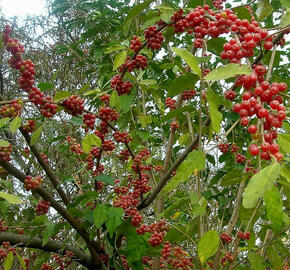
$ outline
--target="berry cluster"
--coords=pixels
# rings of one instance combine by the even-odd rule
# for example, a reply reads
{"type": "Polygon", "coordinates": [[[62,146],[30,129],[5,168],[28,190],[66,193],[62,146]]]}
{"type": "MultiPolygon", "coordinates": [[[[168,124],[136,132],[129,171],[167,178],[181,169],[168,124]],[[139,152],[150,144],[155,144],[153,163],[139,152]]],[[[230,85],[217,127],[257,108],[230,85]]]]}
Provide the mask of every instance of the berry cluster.
{"type": "Polygon", "coordinates": [[[5,222],[0,219],[0,232],[3,231],[5,231],[9,229],[9,227],[5,225],[5,222]]]}
{"type": "Polygon", "coordinates": [[[172,99],[168,97],[169,98],[166,98],[165,102],[165,106],[171,109],[172,110],[176,109],[176,105],[174,104],[176,104],[176,100],[172,99]]]}
{"type": "Polygon", "coordinates": [[[130,143],[128,142],[132,141],[133,138],[126,132],[120,132],[118,131],[114,133],[113,136],[116,142],[121,143],[130,143]]]}
{"type": "Polygon", "coordinates": [[[9,252],[12,252],[14,256],[15,254],[16,256],[16,251],[15,247],[11,247],[10,242],[2,242],[0,249],[0,262],[6,258],[9,252]]]}
{"type": "Polygon", "coordinates": [[[36,121],[34,120],[28,120],[27,123],[25,123],[22,127],[22,128],[25,132],[30,133],[34,132],[36,129],[36,121]]]}
{"type": "Polygon", "coordinates": [[[164,38],[161,31],[159,31],[155,25],[147,28],[144,32],[145,36],[146,41],[147,39],[147,47],[152,50],[156,50],[161,48],[161,45],[164,39],[164,38]]]}
{"type": "Polygon", "coordinates": [[[84,123],[83,128],[84,128],[87,133],[89,129],[94,130],[95,125],[96,115],[90,113],[86,113],[84,114],[83,115],[83,121],[84,123]]]}
{"type": "Polygon", "coordinates": [[[36,207],[36,211],[37,215],[45,215],[48,211],[50,207],[50,202],[43,200],[39,202],[38,203],[36,207]]]}
{"type": "Polygon", "coordinates": [[[183,10],[181,9],[179,9],[176,13],[175,12],[171,18],[171,20],[174,24],[174,32],[177,33],[181,33],[185,31],[188,27],[188,23],[185,19],[185,16],[183,14],[183,10]]]}
{"type": "Polygon", "coordinates": [[[197,90],[186,90],[182,92],[182,99],[184,100],[188,100],[192,98],[194,95],[195,97],[196,91],[197,90]]]}
{"type": "Polygon", "coordinates": [[[109,107],[100,107],[98,114],[98,115],[103,121],[107,122],[111,121],[113,122],[118,120],[119,116],[119,114],[113,109],[109,107]]]}
{"type": "Polygon", "coordinates": [[[220,238],[222,241],[222,242],[226,243],[230,243],[232,241],[232,237],[224,233],[223,232],[220,236],[220,238]]]}
{"type": "Polygon", "coordinates": [[[130,155],[130,153],[128,149],[126,149],[122,150],[118,155],[118,158],[123,161],[125,161],[129,159],[130,155]]]}
{"type": "Polygon", "coordinates": [[[120,75],[115,75],[111,80],[111,87],[116,90],[119,96],[126,94],[131,92],[132,85],[129,81],[125,81],[125,83],[120,75]]]}
{"type": "Polygon", "coordinates": [[[142,45],[141,38],[136,36],[137,35],[134,35],[132,40],[130,42],[130,49],[134,51],[134,52],[138,52],[140,49],[142,45]]]}
{"type": "Polygon", "coordinates": [[[223,9],[223,5],[222,7],[223,2],[226,2],[226,0],[213,0],[212,2],[213,6],[217,9],[223,9]]]}
{"type": "Polygon", "coordinates": [[[21,113],[23,102],[21,100],[17,100],[13,99],[10,104],[0,107],[0,116],[5,117],[9,117],[13,118],[20,115],[21,113]]]}
{"type": "Polygon", "coordinates": [[[250,232],[242,233],[244,232],[239,231],[238,233],[238,237],[244,240],[247,240],[245,239],[249,240],[250,238],[250,232]]]}
{"type": "Polygon", "coordinates": [[[55,268],[51,266],[47,263],[43,263],[40,270],[54,270],[55,268]]]}
{"type": "Polygon", "coordinates": [[[228,263],[230,263],[234,261],[234,258],[230,252],[227,252],[223,258],[221,260],[221,265],[224,266],[228,263]]]}
{"type": "Polygon", "coordinates": [[[6,26],[2,33],[3,39],[4,44],[8,52],[10,52],[12,55],[9,61],[10,66],[20,72],[21,76],[18,80],[20,88],[29,93],[28,97],[39,109],[43,116],[47,117],[51,117],[55,114],[57,109],[57,105],[53,103],[51,97],[47,96],[45,97],[41,91],[35,87],[33,87],[34,83],[34,77],[35,73],[34,65],[31,60],[23,60],[21,55],[25,52],[23,46],[17,39],[13,39],[10,37],[12,30],[10,26],[6,26]]]}
{"type": "Polygon", "coordinates": [[[84,99],[81,98],[75,95],[71,95],[68,99],[65,99],[62,103],[63,108],[64,106],[65,111],[74,116],[77,116],[78,114],[82,114],[84,107],[83,102],[84,104],[84,99]]]}
{"type": "Polygon", "coordinates": [[[26,191],[27,191],[31,190],[36,189],[40,186],[43,181],[44,180],[40,177],[42,176],[31,177],[33,176],[27,176],[25,180],[24,179],[24,183],[26,191]]]}
{"type": "Polygon", "coordinates": [[[128,57],[125,62],[125,63],[121,65],[118,69],[119,72],[121,73],[126,70],[127,71],[131,72],[135,69],[139,69],[144,70],[147,66],[147,58],[144,56],[139,54],[133,59],[130,58],[132,57],[128,57]]]}
{"type": "Polygon", "coordinates": [[[224,154],[228,152],[229,150],[230,145],[227,143],[223,143],[218,146],[218,147],[220,151],[224,154]]]}
{"type": "Polygon", "coordinates": [[[178,121],[173,121],[170,125],[171,129],[175,130],[179,128],[179,124],[178,121]]]}
{"type": "Polygon", "coordinates": [[[227,100],[233,101],[234,100],[236,96],[236,92],[232,90],[227,90],[229,91],[226,91],[224,95],[227,100]]]}
{"type": "Polygon", "coordinates": [[[4,161],[8,162],[6,161],[11,161],[12,147],[11,143],[8,147],[0,147],[0,160],[4,161]]]}
{"type": "Polygon", "coordinates": [[[84,153],[84,151],[82,149],[81,145],[78,143],[77,143],[76,139],[72,138],[69,135],[66,139],[69,144],[71,144],[70,146],[70,150],[74,152],[79,155],[84,153]]]}

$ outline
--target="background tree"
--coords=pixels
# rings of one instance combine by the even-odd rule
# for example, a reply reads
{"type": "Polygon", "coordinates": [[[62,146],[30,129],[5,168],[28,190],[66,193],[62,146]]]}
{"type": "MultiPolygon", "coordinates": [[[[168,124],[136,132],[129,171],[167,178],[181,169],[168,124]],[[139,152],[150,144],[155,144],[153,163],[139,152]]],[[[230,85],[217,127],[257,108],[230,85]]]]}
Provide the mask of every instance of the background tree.
{"type": "Polygon", "coordinates": [[[287,236],[289,225],[289,171],[288,158],[289,144],[288,98],[287,57],[284,37],[289,31],[289,5],[284,1],[261,1],[235,7],[231,3],[186,1],[181,8],[179,1],[166,1],[159,7],[152,1],[146,1],[131,7],[128,2],[108,1],[60,1],[49,2],[50,18],[33,18],[21,30],[15,22],[11,26],[3,26],[2,45],[0,120],[1,137],[0,144],[1,188],[0,261],[4,269],[134,269],[265,269],[286,269],[289,243],[287,236]]]}

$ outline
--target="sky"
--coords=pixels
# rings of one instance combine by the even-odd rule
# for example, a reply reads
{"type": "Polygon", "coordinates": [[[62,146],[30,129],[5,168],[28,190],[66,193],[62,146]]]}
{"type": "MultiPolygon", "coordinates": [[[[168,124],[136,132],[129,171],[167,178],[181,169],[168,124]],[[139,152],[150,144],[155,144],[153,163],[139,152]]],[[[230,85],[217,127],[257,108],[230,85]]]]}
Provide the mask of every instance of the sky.
{"type": "Polygon", "coordinates": [[[0,0],[0,8],[1,12],[5,15],[6,18],[11,17],[17,16],[18,17],[24,17],[28,15],[37,15],[44,14],[45,10],[46,0],[0,0]]]}

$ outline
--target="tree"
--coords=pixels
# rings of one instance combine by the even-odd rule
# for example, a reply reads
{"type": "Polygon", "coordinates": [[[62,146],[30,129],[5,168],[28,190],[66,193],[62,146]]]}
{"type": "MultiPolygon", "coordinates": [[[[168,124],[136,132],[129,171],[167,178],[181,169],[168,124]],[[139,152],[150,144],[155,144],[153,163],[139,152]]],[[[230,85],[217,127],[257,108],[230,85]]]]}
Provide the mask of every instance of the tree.
{"type": "Polygon", "coordinates": [[[287,115],[289,80],[287,76],[285,37],[289,30],[289,7],[285,1],[261,1],[236,7],[226,3],[227,9],[223,10],[222,2],[215,1],[210,5],[187,0],[181,8],[178,1],[166,1],[160,6],[155,6],[153,1],[145,1],[130,7],[128,2],[59,1],[50,4],[58,22],[51,32],[57,35],[56,45],[52,46],[61,56],[52,51],[49,56],[41,46],[39,51],[51,75],[56,68],[50,68],[46,57],[52,57],[54,66],[59,66],[62,71],[52,79],[41,72],[41,67],[26,57],[24,47],[9,25],[5,26],[2,35],[3,52],[10,57],[9,66],[19,75],[16,99],[9,99],[13,92],[4,92],[8,75],[1,73],[0,130],[1,207],[0,234],[0,268],[9,269],[136,269],[287,269],[289,220],[289,119],[287,115]]]}

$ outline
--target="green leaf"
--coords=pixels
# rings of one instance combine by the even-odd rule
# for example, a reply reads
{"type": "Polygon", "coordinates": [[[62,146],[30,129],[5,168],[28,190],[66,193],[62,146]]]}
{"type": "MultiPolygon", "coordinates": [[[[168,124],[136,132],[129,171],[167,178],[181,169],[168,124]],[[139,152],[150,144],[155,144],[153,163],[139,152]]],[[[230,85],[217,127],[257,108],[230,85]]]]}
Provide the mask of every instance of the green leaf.
{"type": "Polygon", "coordinates": [[[247,19],[250,23],[251,21],[251,15],[248,10],[247,8],[243,7],[238,7],[240,8],[236,8],[234,9],[236,13],[237,14],[239,19],[247,19]]]}
{"type": "Polygon", "coordinates": [[[172,97],[177,95],[183,91],[186,90],[194,88],[197,81],[199,80],[198,76],[195,75],[191,73],[185,73],[183,74],[174,80],[173,81],[170,85],[169,90],[167,94],[167,96],[172,97]]]}
{"type": "Polygon", "coordinates": [[[264,196],[264,200],[266,208],[267,216],[271,222],[272,222],[274,231],[278,233],[282,227],[283,225],[283,203],[281,198],[280,193],[277,187],[273,186],[273,187],[265,192],[264,196]]]}
{"type": "Polygon", "coordinates": [[[135,7],[131,8],[125,20],[124,24],[125,24],[130,20],[140,13],[140,12],[148,7],[153,1],[154,0],[145,0],[144,2],[134,6],[135,7]]]}
{"type": "Polygon", "coordinates": [[[206,95],[209,105],[209,113],[211,121],[210,124],[212,130],[216,132],[219,132],[221,127],[221,122],[223,118],[222,114],[218,109],[220,104],[219,100],[220,100],[219,94],[218,96],[211,88],[209,88],[206,93],[206,95]]]}
{"type": "Polygon", "coordinates": [[[160,10],[161,20],[162,20],[167,23],[170,23],[171,22],[171,18],[173,15],[175,11],[174,9],[169,7],[163,6],[159,6],[157,7],[156,8],[156,9],[160,10]]]}
{"type": "Polygon", "coordinates": [[[124,64],[125,61],[127,57],[127,53],[126,51],[123,51],[119,52],[115,58],[113,65],[113,70],[115,70],[123,64],[124,64]]]}
{"type": "Polygon", "coordinates": [[[279,175],[280,167],[278,163],[274,163],[274,164],[268,166],[263,169],[256,174],[250,179],[249,183],[244,192],[243,197],[243,206],[246,208],[251,208],[255,207],[257,203],[259,198],[263,196],[266,191],[272,188],[273,185],[275,180],[277,179],[279,175]]]}
{"type": "Polygon", "coordinates": [[[233,63],[229,63],[231,64],[224,65],[219,67],[215,69],[205,76],[205,79],[208,80],[213,80],[215,81],[229,78],[237,76],[242,74],[249,75],[252,71],[251,67],[247,66],[248,65],[233,63]]]}
{"type": "Polygon", "coordinates": [[[16,254],[16,255],[20,264],[22,268],[22,270],[26,270],[26,268],[27,270],[26,265],[24,261],[21,256],[17,253],[16,254]]]}
{"type": "Polygon", "coordinates": [[[249,252],[248,258],[253,269],[256,270],[264,270],[265,268],[265,262],[263,257],[256,253],[252,253],[254,252],[250,253],[249,252]]]}
{"type": "Polygon", "coordinates": [[[10,145],[11,144],[7,141],[2,139],[0,139],[0,147],[9,147],[10,145]]]}
{"type": "Polygon", "coordinates": [[[4,199],[11,204],[20,204],[25,202],[23,201],[19,198],[16,196],[12,194],[8,194],[6,193],[0,192],[0,197],[4,199]]]}
{"type": "Polygon", "coordinates": [[[56,103],[57,102],[61,101],[71,96],[72,94],[71,92],[67,91],[61,91],[59,92],[58,92],[54,95],[53,99],[56,103]]]}
{"type": "Polygon", "coordinates": [[[115,44],[105,49],[104,53],[106,54],[116,51],[123,50],[127,49],[127,47],[119,44],[115,44]]]}
{"type": "Polygon", "coordinates": [[[189,105],[190,106],[187,106],[177,109],[171,111],[163,117],[161,118],[160,122],[162,123],[174,118],[175,117],[181,117],[183,114],[183,112],[192,112],[196,110],[193,106],[189,105]]]}
{"type": "Polygon", "coordinates": [[[108,210],[107,217],[105,222],[108,230],[109,232],[110,237],[112,238],[117,227],[122,223],[122,219],[124,212],[122,208],[113,207],[108,210]]]}
{"type": "Polygon", "coordinates": [[[43,125],[39,127],[32,133],[30,143],[31,146],[35,144],[40,137],[41,135],[42,130],[44,126],[45,125],[43,125]]]}
{"type": "Polygon", "coordinates": [[[120,108],[120,98],[117,93],[118,92],[114,90],[111,95],[109,101],[111,107],[120,108]]]}
{"type": "Polygon", "coordinates": [[[38,87],[42,92],[56,88],[54,87],[56,86],[52,83],[44,82],[42,82],[38,84],[38,87]]]}
{"type": "Polygon", "coordinates": [[[262,21],[272,13],[273,9],[273,8],[269,2],[269,0],[259,0],[258,3],[258,8],[256,12],[256,14],[258,18],[259,21],[262,21]]]}
{"type": "Polygon", "coordinates": [[[77,125],[83,125],[83,121],[82,118],[78,117],[72,116],[70,120],[69,121],[74,124],[77,125]]]}
{"type": "Polygon", "coordinates": [[[287,0],[280,0],[282,6],[286,8],[290,8],[290,2],[287,0]]]}
{"type": "Polygon", "coordinates": [[[7,122],[11,119],[8,117],[4,117],[6,118],[1,118],[0,121],[0,128],[7,122]]]}
{"type": "Polygon", "coordinates": [[[96,94],[101,92],[101,90],[97,88],[96,89],[92,89],[87,91],[83,94],[85,96],[94,95],[92,94],[96,95],[96,94]]]}
{"type": "Polygon", "coordinates": [[[141,114],[140,116],[139,114],[139,120],[141,124],[142,128],[146,128],[152,121],[152,119],[151,115],[145,115],[141,114]]]}
{"type": "Polygon", "coordinates": [[[42,247],[46,245],[48,243],[49,239],[53,234],[55,226],[54,224],[48,224],[46,227],[45,231],[42,234],[42,247]]]}
{"type": "Polygon", "coordinates": [[[165,187],[161,193],[166,194],[177,188],[180,183],[183,182],[187,181],[191,174],[194,173],[196,174],[199,171],[204,169],[206,159],[203,151],[193,151],[189,153],[187,157],[181,164],[178,168],[175,175],[173,177],[165,187]]]}
{"type": "Polygon", "coordinates": [[[206,260],[214,255],[218,249],[219,243],[220,238],[217,232],[213,230],[209,230],[211,231],[207,231],[201,238],[198,244],[198,255],[202,265],[206,262],[206,260]]]}
{"type": "Polygon", "coordinates": [[[283,269],[283,266],[282,261],[279,255],[274,249],[272,246],[269,246],[266,251],[267,257],[269,258],[271,265],[272,265],[274,270],[279,270],[283,269]]]}
{"type": "Polygon", "coordinates": [[[10,130],[12,134],[13,132],[13,134],[17,132],[18,128],[21,127],[22,119],[20,117],[16,117],[11,121],[10,126],[10,130]]]}
{"type": "Polygon", "coordinates": [[[13,253],[10,251],[7,256],[4,262],[4,270],[10,270],[13,264],[13,253]]]}
{"type": "Polygon", "coordinates": [[[152,79],[144,79],[146,80],[141,80],[139,83],[139,84],[144,85],[152,85],[157,84],[156,80],[152,79]]]}
{"type": "Polygon", "coordinates": [[[102,142],[100,138],[94,134],[86,134],[84,138],[81,143],[83,149],[85,153],[89,153],[93,146],[95,146],[100,147],[102,144],[102,142]]]}
{"type": "Polygon", "coordinates": [[[181,57],[188,65],[194,73],[201,77],[201,70],[198,64],[198,62],[196,58],[192,53],[185,49],[181,48],[172,47],[171,50],[181,57]]]}
{"type": "Polygon", "coordinates": [[[99,181],[112,185],[114,185],[114,178],[110,175],[100,175],[94,178],[94,179],[98,181],[99,181]]]}
{"type": "Polygon", "coordinates": [[[245,180],[246,176],[245,177],[244,173],[239,170],[235,169],[232,170],[222,177],[221,181],[221,185],[223,186],[227,186],[231,185],[236,184],[244,180],[245,180]]]}
{"type": "Polygon", "coordinates": [[[223,51],[223,46],[225,42],[226,44],[227,40],[224,38],[213,38],[209,40],[208,39],[207,44],[208,50],[218,55],[223,51]]]}
{"type": "Polygon", "coordinates": [[[88,83],[83,86],[82,87],[78,92],[78,94],[81,94],[79,95],[83,94],[83,92],[90,88],[90,83],[88,83]]]}
{"type": "Polygon", "coordinates": [[[282,166],[280,172],[281,176],[283,176],[290,184],[290,165],[286,164],[282,166]]]}
{"type": "Polygon", "coordinates": [[[282,150],[286,153],[290,153],[290,134],[279,134],[278,137],[278,143],[282,150]]]}
{"type": "Polygon", "coordinates": [[[107,206],[103,204],[97,204],[94,210],[93,209],[94,217],[94,223],[96,227],[96,228],[100,228],[101,226],[105,221],[107,217],[108,211],[109,210],[108,206],[107,206]]]}

